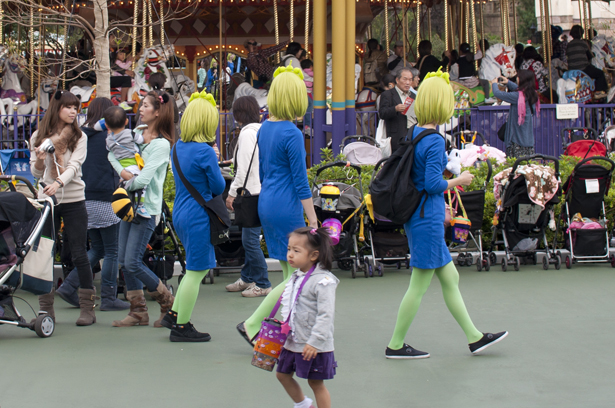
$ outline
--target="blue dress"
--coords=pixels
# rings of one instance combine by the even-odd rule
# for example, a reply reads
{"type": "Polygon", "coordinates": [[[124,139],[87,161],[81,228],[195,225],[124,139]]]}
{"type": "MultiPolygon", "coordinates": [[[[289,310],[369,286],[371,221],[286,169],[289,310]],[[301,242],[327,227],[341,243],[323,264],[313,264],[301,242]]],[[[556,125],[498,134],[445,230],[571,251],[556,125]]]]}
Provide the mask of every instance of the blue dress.
{"type": "MultiPolygon", "coordinates": [[[[443,194],[449,185],[442,177],[448,160],[446,153],[444,138],[438,134],[431,134],[422,139],[416,146],[414,160],[411,175],[413,181],[419,191],[426,190],[428,195],[422,200],[421,204],[408,222],[404,224],[411,252],[411,266],[423,269],[433,269],[441,267],[452,261],[451,257],[444,240],[445,203],[443,194]],[[424,201],[424,218],[420,217],[420,210],[424,201]]],[[[416,137],[424,129],[416,126],[412,138],[416,137]]]]}
{"type": "Polygon", "coordinates": [[[270,258],[286,261],[287,257],[288,235],[294,230],[305,225],[301,200],[312,197],[307,176],[306,157],[303,135],[293,123],[286,121],[275,122],[267,121],[260,128],[258,139],[259,153],[259,171],[262,186],[259,199],[258,212],[261,221],[270,258]]]}
{"type": "MultiPolygon", "coordinates": [[[[210,269],[216,266],[214,248],[210,241],[210,228],[209,217],[205,210],[192,197],[183,184],[177,173],[174,162],[173,169],[176,191],[173,212],[173,222],[180,240],[184,246],[186,253],[186,266],[188,270],[198,271],[210,269]]],[[[219,167],[217,157],[212,147],[205,143],[189,142],[178,141],[175,145],[180,166],[185,177],[208,202],[213,196],[222,194],[226,184],[219,167]]]]}

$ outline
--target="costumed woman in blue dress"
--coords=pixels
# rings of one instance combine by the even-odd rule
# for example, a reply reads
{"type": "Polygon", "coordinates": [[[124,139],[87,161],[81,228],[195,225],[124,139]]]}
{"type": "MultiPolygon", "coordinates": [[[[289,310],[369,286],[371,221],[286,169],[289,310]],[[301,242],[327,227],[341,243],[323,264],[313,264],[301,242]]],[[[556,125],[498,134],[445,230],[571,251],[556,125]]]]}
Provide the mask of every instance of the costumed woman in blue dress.
{"type": "MultiPolygon", "coordinates": [[[[211,268],[216,266],[214,247],[210,241],[210,219],[207,213],[191,195],[178,175],[177,164],[172,160],[176,191],[173,212],[173,223],[186,252],[186,274],[181,281],[172,307],[163,320],[162,325],[171,329],[170,340],[174,342],[205,342],[211,339],[210,334],[197,332],[190,320],[198,295],[201,282],[211,268]]],[[[188,182],[192,184],[206,202],[223,193],[225,186],[225,182],[220,170],[216,153],[210,144],[215,141],[219,115],[213,96],[205,91],[199,93],[193,93],[181,120],[181,139],[174,147],[181,170],[188,182]]]]}
{"type": "Polygon", "coordinates": [[[259,149],[259,170],[262,187],[259,198],[258,210],[270,258],[279,260],[282,267],[284,281],[270,292],[249,319],[237,325],[237,330],[250,343],[258,333],[263,319],[268,316],[282,293],[286,283],[293,271],[287,261],[288,236],[293,230],[305,226],[304,211],[310,226],[317,228],[317,220],[312,200],[312,196],[307,176],[305,147],[302,133],[293,122],[297,118],[304,116],[308,105],[307,91],[300,68],[290,66],[277,68],[267,99],[270,117],[261,127],[257,141],[259,149]]]}
{"type": "MultiPolygon", "coordinates": [[[[444,300],[449,310],[466,335],[471,353],[476,354],[507,336],[508,332],[493,333],[481,333],[474,325],[467,311],[459,289],[459,275],[444,241],[445,202],[443,193],[448,189],[461,185],[469,185],[474,176],[465,170],[459,177],[447,181],[442,178],[448,160],[446,155],[444,138],[438,133],[433,133],[420,140],[415,148],[411,177],[417,189],[426,191],[426,195],[419,207],[424,206],[424,217],[418,209],[404,225],[412,255],[411,262],[413,269],[408,290],[401,303],[393,336],[385,352],[385,357],[393,359],[408,359],[427,358],[431,354],[416,349],[405,343],[404,339],[417,312],[423,297],[435,272],[441,284],[444,300]]],[[[420,88],[414,105],[418,123],[414,128],[412,139],[426,129],[435,129],[449,120],[454,112],[454,94],[449,82],[448,73],[428,73],[420,88]]]]}

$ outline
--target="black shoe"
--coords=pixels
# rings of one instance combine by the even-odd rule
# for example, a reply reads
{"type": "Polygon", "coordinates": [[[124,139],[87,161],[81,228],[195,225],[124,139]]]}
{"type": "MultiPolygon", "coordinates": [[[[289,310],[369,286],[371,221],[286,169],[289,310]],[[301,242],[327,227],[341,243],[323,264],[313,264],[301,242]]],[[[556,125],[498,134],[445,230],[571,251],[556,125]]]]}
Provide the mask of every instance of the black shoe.
{"type": "Polygon", "coordinates": [[[250,339],[245,329],[245,321],[243,321],[237,325],[236,328],[240,335],[249,343],[251,347],[254,347],[254,339],[250,339]]]}
{"type": "Polygon", "coordinates": [[[169,329],[173,329],[172,328],[177,322],[177,312],[170,310],[168,310],[168,311],[165,315],[161,321],[161,325],[169,329]]]}
{"type": "Polygon", "coordinates": [[[508,334],[507,330],[503,332],[495,333],[496,334],[488,333],[484,333],[483,337],[478,341],[469,345],[470,352],[475,355],[484,350],[490,346],[504,339],[508,334]]]}
{"type": "Polygon", "coordinates": [[[404,343],[403,347],[399,349],[395,350],[387,347],[385,353],[386,358],[391,359],[414,359],[429,358],[430,354],[426,352],[415,349],[409,345],[404,343]]]}
{"type": "Polygon", "coordinates": [[[184,324],[173,324],[170,335],[170,342],[205,342],[209,341],[211,337],[208,333],[204,333],[198,332],[190,322],[184,324]]]}

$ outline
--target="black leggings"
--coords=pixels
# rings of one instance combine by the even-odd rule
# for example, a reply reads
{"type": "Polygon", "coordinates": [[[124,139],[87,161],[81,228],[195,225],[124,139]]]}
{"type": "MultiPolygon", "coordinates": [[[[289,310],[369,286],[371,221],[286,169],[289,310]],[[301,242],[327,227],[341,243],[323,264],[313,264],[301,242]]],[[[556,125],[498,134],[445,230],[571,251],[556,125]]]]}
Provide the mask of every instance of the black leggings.
{"type": "Polygon", "coordinates": [[[68,246],[74,266],[77,270],[80,283],[80,288],[87,289],[92,289],[93,285],[93,281],[92,272],[87,254],[87,234],[88,216],[84,201],[69,203],[61,203],[54,208],[54,216],[55,230],[58,232],[61,224],[61,218],[64,223],[63,240],[63,245],[68,246]]]}

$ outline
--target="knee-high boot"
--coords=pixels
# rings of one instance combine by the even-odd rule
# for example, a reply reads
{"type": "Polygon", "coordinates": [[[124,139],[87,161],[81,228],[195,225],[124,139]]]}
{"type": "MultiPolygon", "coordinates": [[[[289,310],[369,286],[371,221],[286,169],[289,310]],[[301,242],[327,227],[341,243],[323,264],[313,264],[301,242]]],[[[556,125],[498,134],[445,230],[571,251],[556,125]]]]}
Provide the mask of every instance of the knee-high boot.
{"type": "Polygon", "coordinates": [[[76,326],[86,326],[94,324],[96,320],[94,309],[95,309],[96,288],[88,289],[79,288],[79,297],[80,315],[76,322],[76,326]]]}
{"type": "Polygon", "coordinates": [[[126,327],[142,325],[149,325],[149,319],[148,310],[144,295],[143,290],[133,290],[127,292],[127,298],[130,303],[130,310],[128,316],[121,320],[113,321],[112,325],[115,327],[126,327]]]}
{"type": "Polygon", "coordinates": [[[45,312],[55,321],[54,301],[55,289],[52,288],[52,290],[49,294],[39,295],[38,299],[39,301],[39,310],[45,312]]]}
{"type": "Polygon", "coordinates": [[[161,322],[168,311],[173,307],[174,297],[163,283],[160,280],[155,291],[152,292],[148,290],[148,294],[155,300],[159,303],[161,315],[154,323],[154,327],[164,327],[161,322]]]}

